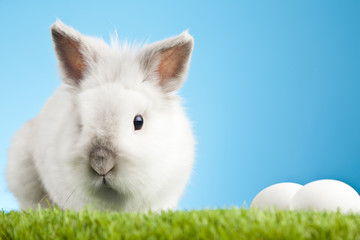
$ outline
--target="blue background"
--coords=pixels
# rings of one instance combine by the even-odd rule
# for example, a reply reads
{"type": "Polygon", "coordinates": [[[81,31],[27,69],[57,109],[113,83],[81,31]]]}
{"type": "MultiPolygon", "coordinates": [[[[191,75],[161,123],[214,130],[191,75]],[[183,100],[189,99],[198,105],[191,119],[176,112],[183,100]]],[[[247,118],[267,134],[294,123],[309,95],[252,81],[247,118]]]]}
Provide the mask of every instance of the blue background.
{"type": "Polygon", "coordinates": [[[194,130],[198,141],[196,162],[192,178],[179,207],[183,209],[212,207],[247,206],[259,191],[272,184],[287,181],[303,184],[317,179],[330,178],[344,181],[360,192],[360,1],[354,1],[218,1],[131,1],[123,2],[117,1],[24,1],[0,0],[0,196],[0,209],[17,209],[16,201],[7,189],[5,179],[7,152],[13,134],[23,123],[36,115],[47,99],[60,84],[49,28],[57,18],[85,34],[102,37],[107,41],[116,28],[120,39],[154,42],[189,29],[195,40],[195,47],[188,79],[180,93],[186,101],[185,105],[194,124],[194,130]]]}

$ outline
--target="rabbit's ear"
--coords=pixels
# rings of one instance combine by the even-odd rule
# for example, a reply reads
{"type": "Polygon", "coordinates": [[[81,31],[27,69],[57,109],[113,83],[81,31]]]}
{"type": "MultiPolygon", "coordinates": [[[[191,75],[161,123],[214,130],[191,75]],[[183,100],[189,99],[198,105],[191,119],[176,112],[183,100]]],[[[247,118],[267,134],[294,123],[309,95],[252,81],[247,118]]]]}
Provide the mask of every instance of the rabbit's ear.
{"type": "Polygon", "coordinates": [[[55,50],[58,58],[63,79],[67,83],[73,85],[78,85],[84,77],[84,74],[91,60],[91,51],[89,46],[85,45],[86,36],[83,36],[78,32],[72,28],[65,25],[59,20],[51,26],[51,32],[55,50]]]}
{"type": "Polygon", "coordinates": [[[150,79],[154,79],[154,75],[161,87],[167,92],[171,92],[179,89],[185,80],[193,48],[194,42],[193,37],[186,31],[179,35],[150,45],[143,48],[140,53],[140,58],[141,64],[147,76],[145,80],[150,79]]]}

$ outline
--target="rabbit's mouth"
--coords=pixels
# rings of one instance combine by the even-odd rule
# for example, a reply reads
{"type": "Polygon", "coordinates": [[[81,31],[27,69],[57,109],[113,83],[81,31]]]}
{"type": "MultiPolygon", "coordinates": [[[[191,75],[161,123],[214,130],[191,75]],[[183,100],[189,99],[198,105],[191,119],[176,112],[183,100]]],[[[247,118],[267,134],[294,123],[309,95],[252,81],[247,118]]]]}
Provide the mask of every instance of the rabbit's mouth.
{"type": "Polygon", "coordinates": [[[100,188],[97,189],[96,194],[100,196],[103,196],[108,199],[118,198],[120,195],[120,193],[119,193],[107,183],[106,184],[106,180],[104,180],[104,181],[100,187],[100,188]]]}
{"type": "Polygon", "coordinates": [[[114,188],[106,178],[104,177],[101,184],[96,188],[95,192],[95,196],[100,199],[107,202],[114,203],[118,204],[124,201],[125,196],[114,188]]]}
{"type": "Polygon", "coordinates": [[[97,176],[96,178],[95,185],[96,191],[102,191],[102,189],[105,189],[106,192],[107,190],[117,192],[115,187],[113,186],[112,182],[111,177],[103,175],[104,176],[97,176]]]}

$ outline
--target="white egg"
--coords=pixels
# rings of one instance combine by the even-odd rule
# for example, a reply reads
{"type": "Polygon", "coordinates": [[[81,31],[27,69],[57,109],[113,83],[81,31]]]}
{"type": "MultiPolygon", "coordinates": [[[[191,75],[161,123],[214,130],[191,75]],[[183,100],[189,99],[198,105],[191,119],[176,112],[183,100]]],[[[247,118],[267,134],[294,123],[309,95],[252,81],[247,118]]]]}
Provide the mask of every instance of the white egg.
{"type": "Polygon", "coordinates": [[[272,185],[266,188],[256,195],[251,204],[250,208],[256,207],[261,209],[272,208],[270,207],[275,207],[278,209],[289,209],[291,201],[296,192],[301,188],[302,188],[302,185],[294,183],[286,182],[288,183],[281,183],[272,185]]]}
{"type": "Polygon", "coordinates": [[[360,198],[358,193],[350,186],[340,181],[334,180],[319,180],[307,184],[302,187],[294,196],[291,202],[290,208],[294,210],[316,210],[321,211],[325,210],[330,211],[335,211],[339,210],[343,213],[355,212],[359,212],[360,208],[360,198]]]}

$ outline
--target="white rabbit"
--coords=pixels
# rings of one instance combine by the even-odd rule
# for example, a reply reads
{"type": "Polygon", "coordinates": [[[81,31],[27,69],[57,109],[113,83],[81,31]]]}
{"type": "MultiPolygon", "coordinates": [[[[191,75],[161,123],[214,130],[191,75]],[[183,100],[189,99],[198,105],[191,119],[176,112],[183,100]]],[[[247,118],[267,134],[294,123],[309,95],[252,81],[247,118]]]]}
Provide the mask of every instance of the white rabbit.
{"type": "Polygon", "coordinates": [[[175,209],[191,173],[193,164],[195,142],[189,121],[181,105],[180,99],[176,93],[185,80],[193,48],[193,38],[186,32],[174,37],[145,46],[138,50],[128,47],[120,47],[116,44],[107,45],[103,40],[82,35],[58,20],[51,28],[52,37],[59,62],[62,84],[46,103],[39,115],[25,124],[23,128],[16,133],[9,151],[7,178],[9,188],[18,199],[21,209],[36,208],[40,202],[41,206],[47,207],[46,199],[60,207],[78,210],[88,205],[98,209],[125,211],[138,211],[175,209]]]}

